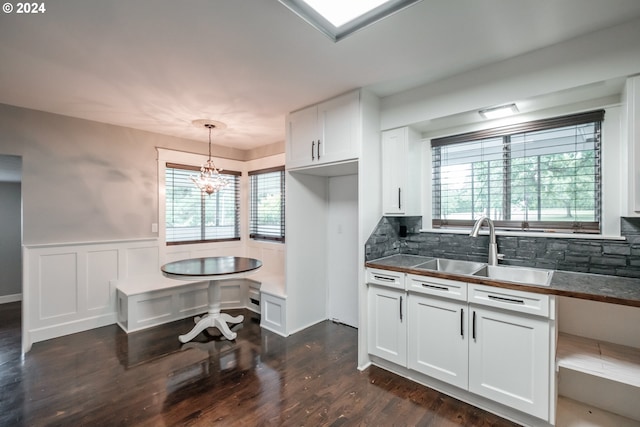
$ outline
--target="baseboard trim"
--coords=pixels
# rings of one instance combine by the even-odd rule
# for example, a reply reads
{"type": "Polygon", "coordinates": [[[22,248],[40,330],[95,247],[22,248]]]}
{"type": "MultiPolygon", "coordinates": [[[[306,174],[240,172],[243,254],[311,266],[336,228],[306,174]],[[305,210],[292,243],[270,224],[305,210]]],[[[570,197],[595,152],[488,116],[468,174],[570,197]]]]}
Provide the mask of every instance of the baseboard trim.
{"type": "Polygon", "coordinates": [[[59,324],[37,329],[33,329],[29,331],[30,344],[43,341],[88,330],[115,324],[117,320],[117,316],[115,312],[99,316],[68,322],[63,324],[59,324]]]}
{"type": "Polygon", "coordinates": [[[260,326],[261,328],[269,331],[273,333],[286,338],[289,335],[287,335],[281,331],[271,327],[269,325],[261,323],[260,326]]]}
{"type": "Polygon", "coordinates": [[[15,302],[22,301],[22,292],[17,294],[6,295],[0,296],[0,304],[10,303],[15,302]]]}

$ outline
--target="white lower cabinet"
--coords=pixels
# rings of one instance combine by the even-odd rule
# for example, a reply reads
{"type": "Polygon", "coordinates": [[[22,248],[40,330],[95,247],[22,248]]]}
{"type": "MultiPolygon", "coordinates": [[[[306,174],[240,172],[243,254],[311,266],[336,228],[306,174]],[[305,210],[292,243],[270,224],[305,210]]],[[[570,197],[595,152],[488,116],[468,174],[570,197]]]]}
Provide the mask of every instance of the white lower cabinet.
{"type": "Polygon", "coordinates": [[[406,291],[370,285],[368,291],[369,314],[368,329],[368,348],[370,353],[402,366],[406,366],[407,360],[406,295],[406,291]]]}
{"type": "Polygon", "coordinates": [[[468,384],[468,360],[467,321],[468,312],[467,305],[456,301],[452,301],[414,294],[410,294],[408,298],[409,302],[408,313],[408,367],[419,372],[461,388],[466,389],[468,384]]]}
{"type": "Polygon", "coordinates": [[[548,319],[503,311],[488,308],[471,306],[470,321],[471,338],[469,344],[469,391],[529,414],[545,419],[549,418],[550,372],[550,328],[548,319]]]}
{"type": "Polygon", "coordinates": [[[406,274],[406,292],[402,287],[405,279],[393,271],[394,283],[389,277],[390,287],[372,283],[375,276],[369,275],[368,305],[369,309],[368,349],[369,353],[401,366],[454,386],[460,389],[552,423],[551,397],[555,395],[551,360],[555,350],[554,341],[555,298],[545,295],[415,275],[406,274]]]}

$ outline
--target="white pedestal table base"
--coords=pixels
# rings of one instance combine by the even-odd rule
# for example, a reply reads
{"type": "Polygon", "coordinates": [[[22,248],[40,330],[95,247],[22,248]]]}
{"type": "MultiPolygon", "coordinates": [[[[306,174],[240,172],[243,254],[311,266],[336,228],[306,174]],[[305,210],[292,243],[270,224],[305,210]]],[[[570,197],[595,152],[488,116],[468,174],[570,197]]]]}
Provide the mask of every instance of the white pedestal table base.
{"type": "Polygon", "coordinates": [[[208,289],[209,309],[208,313],[202,317],[198,316],[194,318],[195,325],[191,331],[178,337],[179,341],[183,343],[190,341],[207,328],[216,328],[229,340],[233,340],[237,337],[237,333],[230,330],[228,324],[237,324],[243,322],[245,316],[232,316],[228,314],[220,312],[220,289],[218,280],[210,280],[208,289]]]}

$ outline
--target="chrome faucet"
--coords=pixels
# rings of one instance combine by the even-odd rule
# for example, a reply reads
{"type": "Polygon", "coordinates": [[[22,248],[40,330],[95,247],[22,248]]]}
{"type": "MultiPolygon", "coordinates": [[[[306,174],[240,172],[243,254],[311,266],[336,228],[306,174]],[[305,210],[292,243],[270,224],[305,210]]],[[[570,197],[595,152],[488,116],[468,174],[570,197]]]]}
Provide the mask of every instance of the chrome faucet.
{"type": "Polygon", "coordinates": [[[470,233],[470,237],[477,237],[483,222],[486,222],[489,228],[490,239],[488,255],[488,265],[498,265],[498,259],[501,259],[502,255],[497,253],[497,246],[496,239],[495,230],[493,222],[489,217],[485,216],[481,216],[475,223],[470,233]]]}

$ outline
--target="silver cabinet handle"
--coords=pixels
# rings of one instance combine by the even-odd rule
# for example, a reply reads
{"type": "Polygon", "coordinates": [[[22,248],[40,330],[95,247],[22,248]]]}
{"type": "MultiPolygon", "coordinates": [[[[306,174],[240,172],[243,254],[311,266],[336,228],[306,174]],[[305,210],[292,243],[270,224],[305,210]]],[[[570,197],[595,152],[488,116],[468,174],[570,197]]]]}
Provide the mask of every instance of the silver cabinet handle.
{"type": "Polygon", "coordinates": [[[390,282],[394,282],[396,280],[393,278],[382,276],[374,275],[374,279],[384,281],[390,282]]]}
{"type": "Polygon", "coordinates": [[[312,147],[311,151],[312,155],[312,160],[315,160],[315,155],[314,151],[315,145],[315,141],[312,141],[312,147]]]}
{"type": "Polygon", "coordinates": [[[524,300],[509,298],[496,296],[492,295],[488,295],[488,298],[502,302],[510,303],[515,304],[524,304],[524,300]]]}
{"type": "Polygon", "coordinates": [[[320,153],[320,149],[321,141],[319,138],[317,145],[317,157],[319,161],[321,156],[320,153]]]}
{"type": "Polygon", "coordinates": [[[444,286],[439,286],[426,283],[422,283],[422,286],[428,288],[445,291],[449,291],[449,288],[444,286]]]}

